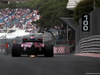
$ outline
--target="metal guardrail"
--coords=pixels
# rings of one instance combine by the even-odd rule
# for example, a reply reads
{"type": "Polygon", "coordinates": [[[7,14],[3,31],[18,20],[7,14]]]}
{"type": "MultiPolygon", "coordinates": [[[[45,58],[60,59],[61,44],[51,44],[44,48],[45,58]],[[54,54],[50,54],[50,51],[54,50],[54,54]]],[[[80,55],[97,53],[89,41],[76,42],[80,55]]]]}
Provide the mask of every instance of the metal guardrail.
{"type": "Polygon", "coordinates": [[[4,40],[0,39],[0,55],[3,54],[3,55],[6,54],[6,42],[5,41],[7,40],[3,39],[4,40]]]}
{"type": "Polygon", "coordinates": [[[21,37],[17,37],[14,39],[0,39],[0,55],[4,55],[12,53],[11,52],[12,46],[15,40],[15,43],[21,43],[22,41],[23,40],[19,39],[21,37]],[[8,43],[8,48],[7,46],[8,43]]]}
{"type": "Polygon", "coordinates": [[[99,52],[100,54],[100,35],[96,35],[94,36],[88,37],[80,40],[79,45],[80,52],[99,52]]]}

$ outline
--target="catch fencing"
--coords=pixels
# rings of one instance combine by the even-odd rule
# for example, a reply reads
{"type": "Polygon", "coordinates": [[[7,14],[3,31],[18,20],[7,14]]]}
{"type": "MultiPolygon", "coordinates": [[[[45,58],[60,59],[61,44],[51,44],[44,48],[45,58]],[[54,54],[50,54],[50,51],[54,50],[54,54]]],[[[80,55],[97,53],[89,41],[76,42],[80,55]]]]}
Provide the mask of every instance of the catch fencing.
{"type": "Polygon", "coordinates": [[[54,50],[54,54],[63,54],[70,53],[70,45],[69,47],[68,42],[67,38],[68,38],[67,34],[67,30],[59,30],[59,38],[55,40],[54,50]]]}
{"type": "Polygon", "coordinates": [[[10,54],[12,49],[12,45],[15,43],[21,43],[22,41],[20,37],[16,37],[15,39],[0,39],[0,55],[5,55],[10,54]]]}
{"type": "Polygon", "coordinates": [[[5,43],[6,39],[2,39],[4,40],[0,39],[0,54],[6,54],[6,41],[5,43]]]}

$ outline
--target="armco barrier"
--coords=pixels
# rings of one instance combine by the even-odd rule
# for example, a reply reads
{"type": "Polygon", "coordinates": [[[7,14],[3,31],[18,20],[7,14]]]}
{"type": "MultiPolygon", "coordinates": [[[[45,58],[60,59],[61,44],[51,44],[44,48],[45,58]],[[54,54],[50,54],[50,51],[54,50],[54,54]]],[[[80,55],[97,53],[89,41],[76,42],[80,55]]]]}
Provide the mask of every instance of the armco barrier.
{"type": "Polygon", "coordinates": [[[54,46],[53,51],[54,49],[54,54],[59,54],[70,53],[70,51],[69,46],[54,46]]]}
{"type": "Polygon", "coordinates": [[[100,35],[96,35],[94,36],[88,37],[80,40],[79,44],[79,48],[80,52],[99,52],[100,54],[100,35]]]}
{"type": "Polygon", "coordinates": [[[7,40],[3,39],[0,39],[0,56],[2,53],[2,55],[6,54],[6,42],[5,41],[7,40]]]}
{"type": "Polygon", "coordinates": [[[0,39],[0,56],[1,54],[4,55],[12,53],[11,52],[12,46],[15,40],[16,43],[21,43],[22,41],[23,40],[19,37],[14,38],[16,39],[0,39]],[[20,38],[20,39],[19,40],[19,38],[20,38]]]}
{"type": "Polygon", "coordinates": [[[17,43],[21,44],[22,40],[22,38],[21,37],[17,37],[14,39],[7,39],[8,47],[7,49],[6,47],[7,54],[10,54],[12,49],[12,45],[14,44],[14,40],[16,44],[17,43]]]}

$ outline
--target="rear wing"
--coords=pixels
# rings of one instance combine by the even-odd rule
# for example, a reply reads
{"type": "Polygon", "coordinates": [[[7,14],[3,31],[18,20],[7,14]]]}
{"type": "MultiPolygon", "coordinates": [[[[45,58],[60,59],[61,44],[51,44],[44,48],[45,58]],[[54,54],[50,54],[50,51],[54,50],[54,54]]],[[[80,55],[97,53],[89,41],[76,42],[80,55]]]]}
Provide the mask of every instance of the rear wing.
{"type": "Polygon", "coordinates": [[[43,40],[44,39],[30,39],[26,40],[28,39],[23,39],[23,42],[41,42],[42,44],[43,40]]]}

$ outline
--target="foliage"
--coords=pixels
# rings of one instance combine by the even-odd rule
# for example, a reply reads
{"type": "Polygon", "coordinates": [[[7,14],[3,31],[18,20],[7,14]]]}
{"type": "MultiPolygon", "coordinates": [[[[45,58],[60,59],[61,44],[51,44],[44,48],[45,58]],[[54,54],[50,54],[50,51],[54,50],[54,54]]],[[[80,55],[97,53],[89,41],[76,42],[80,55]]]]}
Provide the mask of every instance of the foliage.
{"type": "Polygon", "coordinates": [[[13,9],[14,8],[18,7],[17,6],[17,3],[12,3],[8,4],[8,7],[13,9]]]}
{"type": "Polygon", "coordinates": [[[22,7],[25,6],[23,7],[27,6],[26,7],[28,6],[29,8],[39,10],[39,14],[41,15],[41,19],[35,23],[39,24],[37,25],[44,28],[48,28],[53,27],[56,25],[56,26],[60,26],[60,25],[65,23],[61,21],[60,18],[61,17],[71,17],[73,13],[73,12],[67,9],[66,10],[67,0],[33,0],[31,1],[26,3],[26,5],[22,4],[18,4],[22,6],[22,7]]]}
{"type": "Polygon", "coordinates": [[[5,4],[0,3],[0,9],[7,8],[7,5],[5,4]]]}
{"type": "Polygon", "coordinates": [[[76,21],[77,25],[79,20],[82,16],[82,15],[90,13],[92,10],[93,12],[93,0],[85,0],[80,2],[79,2],[74,11],[73,18],[74,16],[74,20],[76,21]]]}
{"type": "Polygon", "coordinates": [[[38,23],[40,23],[40,26],[50,28],[50,27],[54,27],[56,24],[56,26],[60,26],[60,25],[65,23],[61,21],[60,18],[61,17],[71,17],[73,12],[67,9],[66,8],[67,1],[65,0],[47,0],[49,1],[45,1],[44,4],[43,3],[39,9],[39,13],[40,13],[42,17],[38,23]]]}
{"type": "Polygon", "coordinates": [[[40,20],[36,22],[39,26],[46,28],[48,28],[56,26],[60,26],[60,25],[65,23],[61,21],[60,18],[61,17],[72,17],[73,12],[67,9],[66,8],[66,7],[68,0],[31,0],[31,1],[23,3],[13,3],[3,6],[5,5],[2,6],[1,4],[0,6],[4,7],[7,8],[5,7],[14,8],[29,8],[39,10],[39,14],[42,16],[40,20]]]}
{"type": "Polygon", "coordinates": [[[100,7],[100,0],[95,0],[95,2],[96,8],[100,7]]]}

